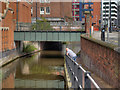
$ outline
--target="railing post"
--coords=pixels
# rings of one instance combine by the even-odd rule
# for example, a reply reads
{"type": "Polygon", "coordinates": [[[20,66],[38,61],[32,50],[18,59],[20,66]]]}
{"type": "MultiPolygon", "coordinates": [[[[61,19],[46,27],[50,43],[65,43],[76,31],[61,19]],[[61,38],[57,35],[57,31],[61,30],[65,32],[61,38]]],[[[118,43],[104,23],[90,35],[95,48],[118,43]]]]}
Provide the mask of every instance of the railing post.
{"type": "Polygon", "coordinates": [[[85,78],[84,76],[85,80],[84,83],[85,81],[84,85],[84,88],[87,89],[91,90],[91,82],[87,75],[87,74],[91,75],[92,74],[88,71],[86,72],[85,73],[85,78]]]}
{"type": "Polygon", "coordinates": [[[78,81],[79,85],[82,85],[83,75],[82,76],[82,71],[80,67],[82,65],[79,65],[78,68],[78,74],[77,72],[78,81]]]}
{"type": "Polygon", "coordinates": [[[20,32],[21,30],[21,24],[19,24],[20,26],[20,32]]]}

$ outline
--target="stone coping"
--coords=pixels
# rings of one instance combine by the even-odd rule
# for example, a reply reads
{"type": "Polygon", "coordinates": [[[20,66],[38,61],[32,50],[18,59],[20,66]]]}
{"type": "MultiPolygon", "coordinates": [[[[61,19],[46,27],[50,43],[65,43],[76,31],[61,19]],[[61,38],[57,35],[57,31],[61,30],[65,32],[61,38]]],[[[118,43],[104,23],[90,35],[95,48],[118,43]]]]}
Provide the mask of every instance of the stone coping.
{"type": "Polygon", "coordinates": [[[91,41],[98,44],[107,48],[109,48],[113,50],[118,51],[115,49],[119,47],[118,46],[110,43],[106,42],[93,38],[89,36],[83,35],[81,35],[81,38],[83,38],[87,40],[91,41]]]}

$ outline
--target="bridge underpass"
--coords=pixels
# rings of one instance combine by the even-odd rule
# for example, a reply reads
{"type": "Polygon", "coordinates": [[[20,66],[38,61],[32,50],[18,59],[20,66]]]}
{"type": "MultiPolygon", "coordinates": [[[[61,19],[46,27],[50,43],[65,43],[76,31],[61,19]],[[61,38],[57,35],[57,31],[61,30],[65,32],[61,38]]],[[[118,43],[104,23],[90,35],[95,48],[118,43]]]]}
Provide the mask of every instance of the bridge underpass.
{"type": "Polygon", "coordinates": [[[80,41],[80,36],[81,34],[85,34],[85,31],[14,31],[14,40],[17,41],[60,41],[64,42],[69,41],[80,41]]]}

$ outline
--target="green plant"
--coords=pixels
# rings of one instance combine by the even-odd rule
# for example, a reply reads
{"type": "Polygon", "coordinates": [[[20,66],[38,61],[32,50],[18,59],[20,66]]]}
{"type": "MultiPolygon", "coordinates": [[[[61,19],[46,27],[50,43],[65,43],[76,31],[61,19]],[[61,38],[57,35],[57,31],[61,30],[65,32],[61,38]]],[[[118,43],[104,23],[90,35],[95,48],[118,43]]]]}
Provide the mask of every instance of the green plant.
{"type": "Polygon", "coordinates": [[[85,31],[85,29],[76,29],[76,31],[85,31]]]}
{"type": "Polygon", "coordinates": [[[80,56],[81,49],[77,54],[77,56],[80,56]]]}
{"type": "Polygon", "coordinates": [[[50,22],[46,22],[48,21],[44,18],[41,19],[43,20],[37,20],[35,24],[33,24],[31,28],[33,29],[31,30],[52,30],[54,29],[50,26],[50,22]]]}
{"type": "Polygon", "coordinates": [[[37,50],[37,48],[36,48],[32,45],[28,45],[26,46],[27,47],[23,46],[23,52],[28,53],[32,52],[33,51],[37,50]]]}

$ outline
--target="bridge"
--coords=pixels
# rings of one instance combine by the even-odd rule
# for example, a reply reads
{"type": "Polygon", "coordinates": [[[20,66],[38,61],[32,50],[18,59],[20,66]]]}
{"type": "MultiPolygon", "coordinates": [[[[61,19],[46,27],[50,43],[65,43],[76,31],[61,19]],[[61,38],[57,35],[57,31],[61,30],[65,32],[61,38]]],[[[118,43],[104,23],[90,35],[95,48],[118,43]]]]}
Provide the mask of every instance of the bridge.
{"type": "Polygon", "coordinates": [[[80,41],[80,35],[85,33],[85,31],[14,31],[14,40],[17,41],[64,41],[62,42],[67,41],[80,41]]]}

